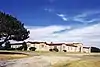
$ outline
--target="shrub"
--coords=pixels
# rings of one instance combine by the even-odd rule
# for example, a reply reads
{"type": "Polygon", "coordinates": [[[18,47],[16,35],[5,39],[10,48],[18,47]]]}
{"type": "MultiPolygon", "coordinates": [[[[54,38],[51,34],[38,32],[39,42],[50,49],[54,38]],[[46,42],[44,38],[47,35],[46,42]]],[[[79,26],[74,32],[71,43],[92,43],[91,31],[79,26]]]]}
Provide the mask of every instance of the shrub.
{"type": "Polygon", "coordinates": [[[22,50],[23,48],[23,46],[21,46],[16,49],[18,50],[22,50]]]}
{"type": "Polygon", "coordinates": [[[27,45],[26,42],[23,42],[22,46],[23,46],[24,51],[28,50],[27,49],[27,45]]]}
{"type": "Polygon", "coordinates": [[[62,51],[66,52],[68,51],[64,50],[62,51]]]}
{"type": "Polygon", "coordinates": [[[91,47],[91,52],[100,52],[100,49],[96,47],[91,47]]]}
{"type": "Polygon", "coordinates": [[[34,51],[37,49],[34,47],[30,47],[29,50],[34,51]]]}
{"type": "Polygon", "coordinates": [[[49,49],[49,51],[53,51],[53,49],[49,49]]]}
{"type": "Polygon", "coordinates": [[[15,50],[15,48],[9,48],[6,50],[15,50]]]}
{"type": "Polygon", "coordinates": [[[52,50],[57,52],[60,51],[56,48],[55,48],[52,50]]]}

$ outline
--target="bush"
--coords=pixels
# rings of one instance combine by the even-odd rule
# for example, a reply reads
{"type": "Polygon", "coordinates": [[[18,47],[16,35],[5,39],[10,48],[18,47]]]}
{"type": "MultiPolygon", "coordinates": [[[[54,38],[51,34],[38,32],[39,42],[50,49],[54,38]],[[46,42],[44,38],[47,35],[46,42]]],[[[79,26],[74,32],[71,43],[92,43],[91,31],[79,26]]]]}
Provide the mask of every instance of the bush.
{"type": "Polygon", "coordinates": [[[17,50],[14,48],[9,48],[6,50],[17,50]]]}
{"type": "Polygon", "coordinates": [[[53,51],[53,49],[49,49],[49,51],[53,51]]]}
{"type": "Polygon", "coordinates": [[[56,48],[55,48],[52,50],[57,52],[60,51],[56,48]]]}
{"type": "Polygon", "coordinates": [[[17,48],[17,50],[22,50],[23,48],[23,46],[19,46],[21,47],[17,48]]]}
{"type": "Polygon", "coordinates": [[[34,47],[30,47],[29,50],[34,51],[37,49],[34,47]]]}
{"type": "Polygon", "coordinates": [[[22,46],[23,46],[24,51],[28,50],[27,49],[27,45],[26,42],[23,42],[22,46]]]}
{"type": "Polygon", "coordinates": [[[100,49],[96,47],[91,47],[91,52],[100,52],[100,49]]]}
{"type": "Polygon", "coordinates": [[[68,51],[64,50],[62,51],[66,52],[68,51]]]}

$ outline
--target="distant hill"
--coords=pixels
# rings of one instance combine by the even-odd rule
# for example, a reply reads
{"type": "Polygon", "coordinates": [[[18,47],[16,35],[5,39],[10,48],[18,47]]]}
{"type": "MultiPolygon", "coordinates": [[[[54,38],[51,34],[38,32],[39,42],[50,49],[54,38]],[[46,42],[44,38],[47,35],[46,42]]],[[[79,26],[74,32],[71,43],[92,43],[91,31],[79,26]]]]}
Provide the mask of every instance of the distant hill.
{"type": "Polygon", "coordinates": [[[91,52],[100,52],[100,48],[95,47],[91,47],[91,52]]]}

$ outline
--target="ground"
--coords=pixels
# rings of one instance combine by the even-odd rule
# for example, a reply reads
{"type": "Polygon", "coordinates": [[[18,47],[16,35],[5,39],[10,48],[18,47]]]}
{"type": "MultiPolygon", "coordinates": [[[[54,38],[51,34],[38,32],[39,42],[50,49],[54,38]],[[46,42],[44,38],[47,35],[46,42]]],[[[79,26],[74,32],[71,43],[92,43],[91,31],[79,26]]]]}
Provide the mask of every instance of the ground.
{"type": "MultiPolygon", "coordinates": [[[[88,54],[84,53],[66,53],[62,52],[64,53],[58,52],[42,52],[40,51],[36,52],[29,51],[25,52],[20,52],[24,54],[18,54],[11,55],[7,56],[9,55],[4,56],[6,55],[0,55],[1,60],[2,59],[2,57],[4,58],[5,56],[5,60],[2,60],[0,62],[1,65],[5,65],[7,67],[100,67],[100,53],[92,53],[90,54],[86,53],[88,54]],[[10,60],[9,61],[9,56],[10,56],[10,60]],[[29,55],[29,57],[26,56],[29,55]],[[23,57],[25,58],[22,58],[23,57]],[[18,59],[19,58],[21,59],[18,59]]],[[[18,50],[17,52],[19,52],[18,50]]]]}

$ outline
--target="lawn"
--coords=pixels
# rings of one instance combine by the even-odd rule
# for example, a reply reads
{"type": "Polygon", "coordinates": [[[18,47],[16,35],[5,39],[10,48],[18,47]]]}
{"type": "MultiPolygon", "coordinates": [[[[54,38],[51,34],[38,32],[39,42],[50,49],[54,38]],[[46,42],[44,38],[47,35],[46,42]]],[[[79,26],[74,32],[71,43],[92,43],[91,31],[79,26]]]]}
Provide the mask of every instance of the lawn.
{"type": "Polygon", "coordinates": [[[89,56],[85,56],[81,57],[81,60],[73,61],[69,61],[57,63],[52,66],[55,67],[100,67],[100,55],[91,55],[89,56]]]}

